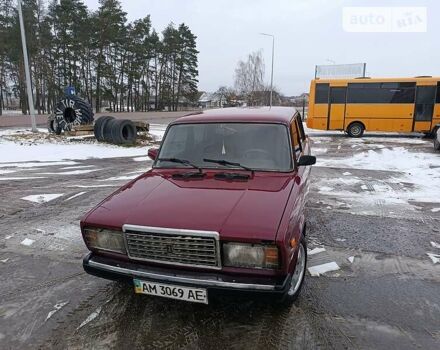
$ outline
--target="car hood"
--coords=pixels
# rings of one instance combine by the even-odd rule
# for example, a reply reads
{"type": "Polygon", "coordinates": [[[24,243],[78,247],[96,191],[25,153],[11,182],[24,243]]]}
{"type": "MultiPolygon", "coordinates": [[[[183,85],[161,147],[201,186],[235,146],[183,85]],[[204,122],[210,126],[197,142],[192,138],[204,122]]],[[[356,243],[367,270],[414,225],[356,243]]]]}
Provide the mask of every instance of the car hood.
{"type": "Polygon", "coordinates": [[[120,229],[125,224],[158,227],[214,231],[219,232],[222,239],[241,239],[245,237],[251,240],[275,240],[279,224],[294,182],[291,174],[273,174],[267,173],[257,174],[251,179],[247,181],[222,181],[213,178],[213,174],[209,173],[204,179],[178,180],[172,178],[170,173],[164,173],[157,170],[152,170],[123,187],[111,195],[90,212],[85,218],[82,225],[93,225],[120,229]]]}

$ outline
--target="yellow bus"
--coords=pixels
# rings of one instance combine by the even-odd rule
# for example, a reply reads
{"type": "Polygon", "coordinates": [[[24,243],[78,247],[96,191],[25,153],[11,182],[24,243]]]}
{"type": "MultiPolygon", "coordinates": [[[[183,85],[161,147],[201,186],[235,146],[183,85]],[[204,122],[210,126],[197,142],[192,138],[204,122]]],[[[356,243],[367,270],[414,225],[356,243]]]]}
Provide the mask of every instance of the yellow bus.
{"type": "Polygon", "coordinates": [[[388,78],[318,79],[312,80],[310,90],[307,124],[309,128],[325,130],[338,130],[345,131],[350,137],[361,137],[365,131],[404,132],[412,132],[433,133],[440,122],[440,77],[423,76],[412,78],[388,78]]]}

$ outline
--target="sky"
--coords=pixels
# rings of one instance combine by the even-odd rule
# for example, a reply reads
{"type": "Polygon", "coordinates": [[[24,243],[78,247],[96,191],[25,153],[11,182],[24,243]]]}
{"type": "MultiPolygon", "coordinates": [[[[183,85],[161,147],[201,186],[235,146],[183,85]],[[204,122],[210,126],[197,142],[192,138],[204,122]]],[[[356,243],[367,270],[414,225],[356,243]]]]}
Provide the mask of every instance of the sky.
{"type": "MultiPolygon", "coordinates": [[[[197,47],[199,51],[199,90],[213,92],[220,86],[233,86],[235,68],[239,60],[245,60],[248,54],[262,49],[265,62],[265,81],[270,82],[272,39],[259,33],[269,33],[275,35],[274,85],[286,96],[298,95],[309,90],[310,80],[314,78],[315,65],[359,63],[366,63],[367,76],[380,77],[431,75],[440,76],[440,50],[439,46],[440,22],[440,0],[326,0],[127,0],[120,0],[129,21],[150,15],[154,29],[160,33],[170,22],[177,24],[186,23],[197,37],[197,47]],[[404,32],[386,27],[385,32],[368,32],[383,24],[383,17],[388,21],[391,12],[383,7],[426,7],[426,13],[419,9],[409,17],[404,18],[407,30],[420,32],[404,32]],[[366,12],[355,12],[356,17],[346,12],[345,7],[380,7],[382,8],[366,12]]],[[[98,0],[84,0],[92,11],[98,8],[98,0]]],[[[404,16],[409,13],[400,11],[400,15],[404,16]]]]}

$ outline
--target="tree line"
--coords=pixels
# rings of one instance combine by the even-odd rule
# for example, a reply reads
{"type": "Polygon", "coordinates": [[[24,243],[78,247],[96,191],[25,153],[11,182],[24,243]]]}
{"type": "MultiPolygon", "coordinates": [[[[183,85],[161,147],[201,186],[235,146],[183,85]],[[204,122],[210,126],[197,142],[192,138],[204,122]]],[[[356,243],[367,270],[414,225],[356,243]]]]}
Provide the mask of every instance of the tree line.
{"type": "MultiPolygon", "coordinates": [[[[164,109],[177,110],[180,106],[192,103],[197,98],[198,68],[196,37],[185,23],[178,25],[171,23],[159,34],[152,26],[150,15],[129,23],[119,0],[99,0],[99,9],[91,12],[81,0],[51,0],[46,7],[44,0],[23,0],[22,5],[31,71],[35,108],[39,114],[50,113],[62,95],[65,87],[71,86],[75,87],[77,95],[89,101],[98,112],[105,106],[113,111],[146,111],[152,109],[160,110],[164,109]]],[[[17,100],[23,113],[28,111],[25,79],[18,13],[16,7],[16,0],[0,0],[0,112],[17,100]]]]}

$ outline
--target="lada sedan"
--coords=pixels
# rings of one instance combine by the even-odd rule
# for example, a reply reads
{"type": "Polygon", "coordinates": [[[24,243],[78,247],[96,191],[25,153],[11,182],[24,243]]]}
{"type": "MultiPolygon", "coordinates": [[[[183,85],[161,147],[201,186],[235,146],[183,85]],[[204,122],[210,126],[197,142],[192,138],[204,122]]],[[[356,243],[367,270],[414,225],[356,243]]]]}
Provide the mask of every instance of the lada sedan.
{"type": "Polygon", "coordinates": [[[126,281],[133,285],[135,293],[151,295],[207,304],[211,293],[220,290],[266,293],[278,300],[293,302],[299,295],[305,275],[307,260],[305,206],[311,167],[317,159],[311,155],[309,138],[305,135],[300,115],[295,109],[286,107],[265,108],[227,108],[190,114],[171,123],[167,129],[159,149],[149,149],[148,154],[153,161],[152,169],[117,190],[83,217],[81,224],[83,238],[90,252],[83,260],[84,270],[93,275],[109,279],[126,281]]]}

